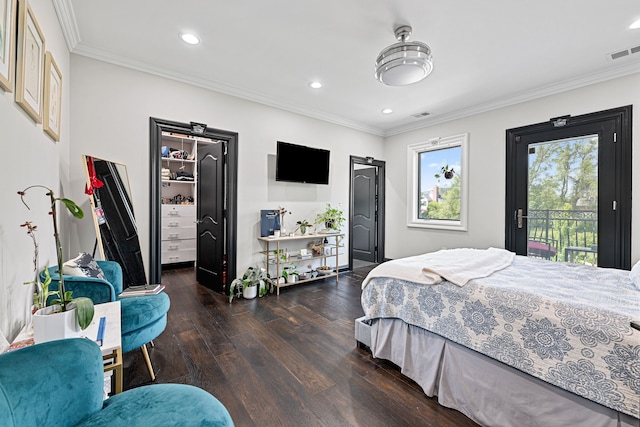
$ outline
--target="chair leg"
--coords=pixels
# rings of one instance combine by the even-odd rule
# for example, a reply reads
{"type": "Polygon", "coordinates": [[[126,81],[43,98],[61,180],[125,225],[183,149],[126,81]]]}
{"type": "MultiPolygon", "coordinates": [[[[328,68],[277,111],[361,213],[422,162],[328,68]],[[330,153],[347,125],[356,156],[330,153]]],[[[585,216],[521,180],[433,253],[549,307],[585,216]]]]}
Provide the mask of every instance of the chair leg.
{"type": "Polygon", "coordinates": [[[153,340],[152,339],[149,343],[153,349],[155,346],[155,344],[153,340]]]}
{"type": "Polygon", "coordinates": [[[141,346],[141,350],[142,350],[145,361],[152,381],[155,381],[155,375],[147,350],[146,345],[141,346]]]}

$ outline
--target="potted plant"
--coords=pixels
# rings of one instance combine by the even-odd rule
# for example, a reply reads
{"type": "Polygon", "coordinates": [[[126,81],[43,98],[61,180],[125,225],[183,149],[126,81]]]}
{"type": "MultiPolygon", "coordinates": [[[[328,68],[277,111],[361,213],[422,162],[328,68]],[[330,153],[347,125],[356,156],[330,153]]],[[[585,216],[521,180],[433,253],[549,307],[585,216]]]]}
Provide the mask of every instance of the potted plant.
{"type": "Polygon", "coordinates": [[[345,221],[345,219],[343,211],[337,208],[332,207],[330,203],[327,203],[325,210],[316,216],[315,223],[324,225],[328,230],[340,231],[345,221]]]}
{"type": "Polygon", "coordinates": [[[296,230],[300,230],[301,235],[306,235],[307,231],[308,228],[312,227],[312,223],[311,225],[307,220],[301,220],[296,223],[298,226],[296,230]]]}
{"type": "Polygon", "coordinates": [[[276,258],[280,258],[280,262],[284,263],[285,262],[288,260],[289,256],[287,249],[280,249],[278,250],[274,250],[273,253],[276,258]]]}
{"type": "MultiPolygon", "coordinates": [[[[67,292],[64,286],[62,245],[60,239],[57,223],[57,202],[62,202],[72,215],[79,219],[83,218],[84,214],[77,204],[69,199],[56,197],[52,189],[39,185],[35,185],[18,192],[24,205],[30,209],[24,199],[26,192],[33,188],[41,188],[46,190],[46,194],[51,200],[49,215],[52,216],[59,277],[58,291],[49,291],[48,287],[51,279],[47,270],[45,270],[45,282],[41,283],[37,274],[35,282],[28,282],[36,285],[36,291],[34,297],[34,306],[38,309],[34,314],[34,327],[35,341],[40,342],[79,335],[79,329],[86,329],[93,319],[94,309],[92,300],[84,297],[74,299],[71,292],[67,292]],[[50,295],[56,297],[49,302],[50,295]]],[[[37,272],[38,264],[38,245],[34,234],[37,227],[28,221],[21,225],[26,226],[34,244],[34,267],[37,272]]]]}
{"type": "MultiPolygon", "coordinates": [[[[455,173],[455,172],[454,168],[449,168],[448,164],[441,168],[441,172],[445,179],[452,179],[455,173]]],[[[442,176],[440,174],[436,174],[433,176],[437,179],[438,179],[442,176]]]]}
{"type": "Polygon", "coordinates": [[[261,297],[267,294],[267,291],[273,293],[275,286],[265,269],[258,266],[249,266],[241,278],[236,278],[231,282],[230,287],[229,302],[232,302],[236,289],[242,288],[243,297],[247,299],[252,299],[257,296],[261,297]]]}
{"type": "Polygon", "coordinates": [[[285,279],[287,283],[293,283],[297,281],[298,279],[298,272],[296,266],[292,264],[292,265],[283,268],[283,276],[285,279]]]}

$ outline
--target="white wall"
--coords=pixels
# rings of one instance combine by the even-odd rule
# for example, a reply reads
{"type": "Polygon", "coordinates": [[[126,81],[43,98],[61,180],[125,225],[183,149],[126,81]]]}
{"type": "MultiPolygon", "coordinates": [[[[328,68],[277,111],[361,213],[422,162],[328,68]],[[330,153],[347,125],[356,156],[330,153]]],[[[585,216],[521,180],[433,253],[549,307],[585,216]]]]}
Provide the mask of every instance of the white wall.
{"type": "MultiPolygon", "coordinates": [[[[43,130],[41,124],[36,124],[15,102],[15,93],[0,91],[0,140],[3,153],[3,161],[0,170],[0,198],[3,202],[0,206],[0,353],[29,320],[32,288],[22,282],[34,280],[33,265],[33,245],[25,229],[18,226],[28,220],[39,226],[36,234],[40,248],[40,267],[55,264],[55,249],[48,199],[43,191],[35,189],[26,195],[32,209],[27,211],[16,192],[31,185],[40,184],[51,188],[59,195],[66,195],[68,170],[67,159],[70,135],[69,128],[69,54],[51,1],[41,0],[30,0],[29,2],[45,38],[45,49],[51,51],[63,77],[63,89],[61,131],[61,142],[55,143],[43,130]]],[[[63,244],[68,244],[68,234],[62,233],[63,244]]],[[[70,221],[63,217],[60,223],[64,224],[70,221]]]]}
{"type": "MultiPolygon", "coordinates": [[[[300,219],[313,221],[326,202],[343,206],[347,215],[349,178],[349,155],[381,157],[383,139],[369,134],[174,81],[71,54],[72,82],[71,88],[72,146],[70,160],[71,180],[71,196],[84,200],[83,208],[89,208],[88,198],[83,194],[84,176],[81,155],[86,154],[127,164],[144,260],[149,260],[149,116],[181,122],[200,122],[214,128],[235,132],[239,134],[238,211],[238,272],[242,273],[246,267],[261,260],[258,252],[263,249],[256,239],[259,235],[259,211],[284,206],[293,213],[286,218],[289,230],[300,219]],[[330,181],[329,186],[275,183],[273,165],[277,140],[331,150],[330,181]]],[[[73,249],[91,251],[95,237],[92,221],[83,221],[74,232],[83,238],[73,249]]],[[[346,250],[340,260],[341,266],[349,263],[346,250]]],[[[313,159],[303,159],[309,166],[313,168],[313,159]]],[[[230,278],[237,276],[231,271],[230,278]]]]}
{"type": "MultiPolygon", "coordinates": [[[[640,137],[637,127],[640,122],[640,73],[610,81],[531,101],[387,138],[383,158],[387,163],[386,257],[395,258],[447,248],[462,247],[505,247],[505,162],[506,150],[505,133],[507,129],[546,121],[551,118],[569,114],[573,116],[634,104],[633,119],[633,171],[640,170],[640,137]],[[410,144],[425,141],[431,138],[451,136],[465,132],[470,133],[469,170],[469,223],[467,232],[409,228],[406,226],[407,210],[407,160],[406,147],[410,144]]],[[[632,229],[632,263],[640,258],[640,216],[633,214],[632,229]]],[[[632,184],[634,191],[640,190],[640,174],[634,172],[632,184]]],[[[640,198],[634,196],[632,211],[637,213],[640,208],[640,198]]]]}

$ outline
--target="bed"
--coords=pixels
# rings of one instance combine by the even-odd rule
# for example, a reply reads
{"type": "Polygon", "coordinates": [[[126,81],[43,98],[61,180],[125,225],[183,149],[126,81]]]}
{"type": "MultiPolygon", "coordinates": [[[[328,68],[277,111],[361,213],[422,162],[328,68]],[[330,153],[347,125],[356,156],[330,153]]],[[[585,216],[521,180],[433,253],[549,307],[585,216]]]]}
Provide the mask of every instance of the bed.
{"type": "Polygon", "coordinates": [[[370,327],[372,356],[388,360],[399,366],[403,374],[417,382],[428,396],[436,396],[443,406],[455,408],[483,426],[567,426],[640,427],[640,332],[631,326],[631,320],[640,320],[640,265],[634,267],[634,272],[555,262],[518,256],[502,249],[491,248],[486,250],[460,249],[436,252],[387,262],[373,269],[363,282],[362,301],[366,322],[370,327]]]}

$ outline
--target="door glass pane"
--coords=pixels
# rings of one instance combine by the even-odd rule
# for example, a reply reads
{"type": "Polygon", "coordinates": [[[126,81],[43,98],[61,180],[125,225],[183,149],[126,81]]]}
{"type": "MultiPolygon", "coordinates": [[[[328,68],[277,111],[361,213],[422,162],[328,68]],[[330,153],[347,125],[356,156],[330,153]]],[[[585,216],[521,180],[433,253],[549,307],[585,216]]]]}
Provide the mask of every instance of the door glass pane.
{"type": "Polygon", "coordinates": [[[421,152],[419,156],[419,181],[418,190],[419,194],[418,219],[449,220],[459,221],[461,217],[460,205],[461,201],[461,176],[464,172],[462,170],[462,150],[460,146],[451,147],[421,152]]]}
{"type": "Polygon", "coordinates": [[[529,144],[528,197],[528,256],[543,258],[555,261],[564,261],[584,264],[597,265],[598,231],[598,134],[583,137],[529,144]]]}

